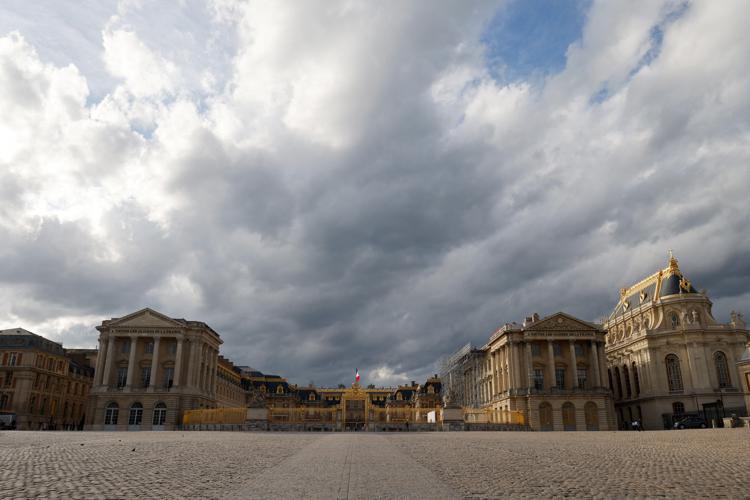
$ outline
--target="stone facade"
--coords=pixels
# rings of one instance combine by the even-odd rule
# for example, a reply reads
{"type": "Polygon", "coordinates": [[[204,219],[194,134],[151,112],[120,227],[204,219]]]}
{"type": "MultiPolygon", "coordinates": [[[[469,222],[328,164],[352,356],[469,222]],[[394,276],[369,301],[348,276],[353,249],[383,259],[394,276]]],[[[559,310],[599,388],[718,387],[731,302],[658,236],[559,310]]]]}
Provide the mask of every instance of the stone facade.
{"type": "Polygon", "coordinates": [[[620,300],[604,326],[607,331],[606,355],[608,366],[607,377],[613,392],[619,426],[626,427],[634,420],[640,420],[646,429],[670,428],[675,418],[687,414],[696,414],[721,425],[720,417],[734,413],[746,415],[746,399],[750,393],[750,380],[741,376],[747,364],[743,360],[750,337],[741,316],[733,312],[732,322],[721,324],[712,315],[712,304],[705,292],[698,292],[680,270],[676,259],[670,255],[668,266],[630,287],[621,290],[620,300]]]}
{"type": "Polygon", "coordinates": [[[15,421],[16,428],[27,430],[50,429],[74,429],[82,427],[86,409],[86,404],[95,371],[86,364],[86,359],[95,358],[95,351],[82,349],[67,351],[59,344],[21,328],[0,330],[0,413],[5,413],[11,421],[15,421]]]}
{"type": "Polygon", "coordinates": [[[218,353],[222,341],[215,331],[202,322],[171,318],[147,308],[126,316],[103,321],[98,327],[100,355],[97,359],[95,377],[86,418],[86,428],[92,430],[170,430],[181,424],[182,413],[189,409],[217,407],[217,376],[219,360],[218,353]]]}
{"type": "Polygon", "coordinates": [[[605,378],[604,331],[597,326],[560,312],[542,319],[536,314],[526,319],[522,325],[514,323],[505,325],[494,333],[483,349],[485,357],[481,364],[480,391],[482,407],[492,410],[487,423],[500,423],[509,415],[522,413],[529,428],[536,430],[610,430],[614,428],[613,406],[605,378]]]}

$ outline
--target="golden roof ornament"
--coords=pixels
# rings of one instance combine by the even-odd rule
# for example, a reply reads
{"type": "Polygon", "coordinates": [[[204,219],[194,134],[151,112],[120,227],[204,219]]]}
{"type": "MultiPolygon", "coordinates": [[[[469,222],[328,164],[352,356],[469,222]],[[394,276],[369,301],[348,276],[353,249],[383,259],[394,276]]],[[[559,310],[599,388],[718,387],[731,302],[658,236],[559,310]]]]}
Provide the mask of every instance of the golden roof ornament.
{"type": "Polygon", "coordinates": [[[672,249],[669,249],[668,254],[669,252],[669,270],[671,271],[675,271],[679,272],[678,263],[677,259],[674,257],[672,249]]]}

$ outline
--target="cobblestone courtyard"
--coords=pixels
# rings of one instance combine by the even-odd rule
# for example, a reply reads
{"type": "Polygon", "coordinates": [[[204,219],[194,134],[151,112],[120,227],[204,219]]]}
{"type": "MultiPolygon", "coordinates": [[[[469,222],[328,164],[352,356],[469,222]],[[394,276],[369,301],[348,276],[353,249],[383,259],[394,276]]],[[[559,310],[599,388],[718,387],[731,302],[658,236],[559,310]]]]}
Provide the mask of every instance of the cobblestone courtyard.
{"type": "Polygon", "coordinates": [[[418,498],[594,496],[705,497],[750,498],[750,432],[746,429],[688,431],[569,433],[501,433],[481,432],[388,434],[343,433],[329,434],[200,432],[125,433],[0,432],[0,497],[14,498],[418,498]]]}

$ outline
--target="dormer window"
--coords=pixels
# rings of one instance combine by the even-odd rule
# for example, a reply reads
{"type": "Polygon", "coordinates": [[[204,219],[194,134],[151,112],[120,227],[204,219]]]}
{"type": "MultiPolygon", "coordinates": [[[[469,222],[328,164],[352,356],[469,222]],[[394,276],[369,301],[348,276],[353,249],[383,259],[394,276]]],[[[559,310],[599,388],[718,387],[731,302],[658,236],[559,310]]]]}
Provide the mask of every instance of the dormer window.
{"type": "Polygon", "coordinates": [[[677,314],[676,313],[672,313],[670,316],[670,319],[672,328],[677,328],[679,325],[679,318],[677,314]]]}
{"type": "Polygon", "coordinates": [[[284,387],[282,385],[278,385],[280,386],[277,386],[276,391],[277,394],[284,394],[284,387]]]}

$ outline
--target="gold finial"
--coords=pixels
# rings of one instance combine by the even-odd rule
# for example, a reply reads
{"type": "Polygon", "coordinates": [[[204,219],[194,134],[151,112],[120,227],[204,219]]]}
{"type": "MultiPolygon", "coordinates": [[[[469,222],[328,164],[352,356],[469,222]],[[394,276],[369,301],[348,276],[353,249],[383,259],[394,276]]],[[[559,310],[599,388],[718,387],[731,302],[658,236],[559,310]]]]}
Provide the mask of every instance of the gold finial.
{"type": "Polygon", "coordinates": [[[668,254],[669,252],[669,269],[672,270],[678,270],[678,262],[676,258],[674,257],[672,249],[669,249],[668,254]]]}

